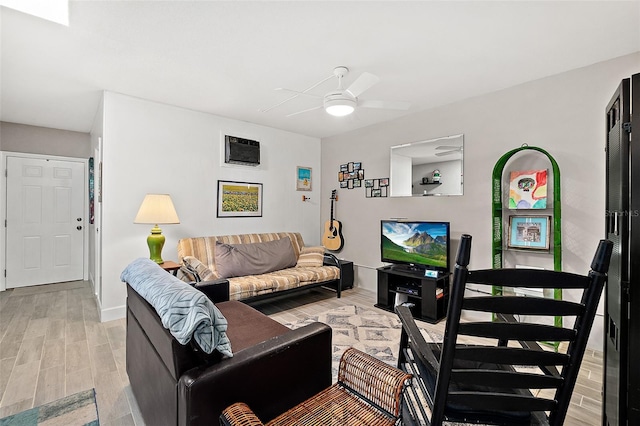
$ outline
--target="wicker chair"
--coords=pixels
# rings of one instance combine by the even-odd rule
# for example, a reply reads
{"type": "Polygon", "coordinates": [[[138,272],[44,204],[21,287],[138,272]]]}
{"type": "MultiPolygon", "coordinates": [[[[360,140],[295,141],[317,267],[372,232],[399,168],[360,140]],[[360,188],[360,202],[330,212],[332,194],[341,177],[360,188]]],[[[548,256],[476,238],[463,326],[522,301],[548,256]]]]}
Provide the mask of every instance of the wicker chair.
{"type": "MultiPolygon", "coordinates": [[[[340,363],[337,383],[268,422],[265,426],[304,425],[339,425],[343,426],[384,425],[393,425],[400,424],[401,403],[405,387],[411,382],[411,375],[403,372],[356,349],[350,348],[343,353],[340,363]]],[[[264,425],[245,403],[236,403],[224,410],[220,418],[221,425],[254,426],[264,425]]]]}

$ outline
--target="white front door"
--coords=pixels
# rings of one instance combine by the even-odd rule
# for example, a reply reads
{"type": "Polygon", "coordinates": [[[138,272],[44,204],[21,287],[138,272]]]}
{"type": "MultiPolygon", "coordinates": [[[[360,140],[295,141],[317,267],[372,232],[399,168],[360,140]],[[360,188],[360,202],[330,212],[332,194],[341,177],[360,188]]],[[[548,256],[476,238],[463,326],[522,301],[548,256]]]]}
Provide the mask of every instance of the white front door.
{"type": "Polygon", "coordinates": [[[11,288],[50,283],[79,280],[83,279],[84,242],[85,166],[83,162],[16,157],[8,156],[7,163],[6,287],[11,288]]]}

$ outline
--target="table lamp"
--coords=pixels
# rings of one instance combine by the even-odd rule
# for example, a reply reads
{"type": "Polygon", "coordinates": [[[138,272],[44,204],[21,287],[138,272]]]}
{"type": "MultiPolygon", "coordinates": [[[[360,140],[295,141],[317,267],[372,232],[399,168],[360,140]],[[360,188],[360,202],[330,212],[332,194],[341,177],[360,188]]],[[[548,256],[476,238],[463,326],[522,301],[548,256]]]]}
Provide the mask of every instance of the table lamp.
{"type": "Polygon", "coordinates": [[[152,224],[156,225],[151,229],[151,234],[148,236],[147,241],[150,253],[150,259],[158,264],[163,263],[161,255],[162,250],[165,240],[165,238],[158,224],[179,224],[179,219],[169,194],[147,194],[144,199],[134,220],[134,223],[143,224],[152,224]]]}

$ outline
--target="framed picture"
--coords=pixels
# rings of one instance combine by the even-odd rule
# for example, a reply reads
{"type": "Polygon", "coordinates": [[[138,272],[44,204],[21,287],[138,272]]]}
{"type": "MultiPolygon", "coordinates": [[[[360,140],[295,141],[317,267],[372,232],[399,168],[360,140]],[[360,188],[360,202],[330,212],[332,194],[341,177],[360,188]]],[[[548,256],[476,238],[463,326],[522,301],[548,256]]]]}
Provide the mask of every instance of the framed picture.
{"type": "Polygon", "coordinates": [[[296,190],[301,191],[312,191],[312,168],[308,167],[304,167],[298,166],[296,175],[297,177],[296,190]]]}
{"type": "Polygon", "coordinates": [[[344,164],[340,165],[340,171],[344,172],[348,171],[348,164],[344,164]]]}
{"type": "Polygon", "coordinates": [[[364,185],[366,188],[370,188],[373,187],[374,183],[374,180],[372,179],[367,179],[365,180],[364,181],[364,185]]]}
{"type": "Polygon", "coordinates": [[[261,183],[239,182],[218,180],[217,207],[217,217],[262,217],[262,198],[263,186],[261,183]]]}
{"type": "Polygon", "coordinates": [[[543,209],[547,208],[547,169],[542,170],[511,171],[510,175],[509,194],[509,209],[543,209]]]}
{"type": "Polygon", "coordinates": [[[509,231],[508,248],[543,250],[549,250],[550,246],[550,216],[509,216],[509,231]]]}

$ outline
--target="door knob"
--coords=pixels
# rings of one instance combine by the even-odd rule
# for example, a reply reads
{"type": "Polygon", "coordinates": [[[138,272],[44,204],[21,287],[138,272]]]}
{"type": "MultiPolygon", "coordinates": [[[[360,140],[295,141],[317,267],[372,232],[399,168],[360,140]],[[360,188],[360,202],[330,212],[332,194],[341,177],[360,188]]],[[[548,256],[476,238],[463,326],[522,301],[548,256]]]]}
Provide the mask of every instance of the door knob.
{"type": "Polygon", "coordinates": [[[78,230],[82,230],[82,226],[77,226],[76,229],[78,230]]]}

